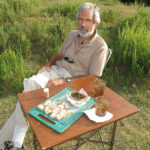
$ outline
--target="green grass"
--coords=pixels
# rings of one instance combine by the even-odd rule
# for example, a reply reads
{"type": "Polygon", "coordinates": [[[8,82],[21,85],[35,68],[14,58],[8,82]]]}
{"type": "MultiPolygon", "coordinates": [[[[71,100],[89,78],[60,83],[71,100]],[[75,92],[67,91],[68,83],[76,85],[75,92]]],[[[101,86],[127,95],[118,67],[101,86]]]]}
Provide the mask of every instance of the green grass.
{"type": "MultiPolygon", "coordinates": [[[[149,42],[150,36],[150,9],[137,4],[133,4],[129,6],[124,5],[117,0],[101,0],[103,1],[94,0],[88,1],[95,3],[100,7],[102,21],[98,28],[98,32],[106,41],[113,52],[112,56],[105,69],[102,78],[107,81],[107,85],[130,102],[135,105],[140,109],[140,112],[136,114],[119,121],[116,136],[116,143],[114,146],[114,150],[150,150],[150,127],[149,123],[150,103],[150,72],[149,68],[150,62],[150,46],[149,42]]],[[[17,98],[16,94],[22,91],[23,87],[22,81],[24,77],[28,77],[36,73],[39,68],[59,49],[68,32],[77,28],[75,16],[77,7],[82,3],[87,1],[83,0],[62,0],[58,1],[59,6],[60,16],[58,14],[58,8],[57,1],[53,0],[49,1],[50,0],[41,1],[43,0],[0,0],[0,63],[0,129],[16,107],[17,98]]],[[[24,143],[27,150],[33,150],[33,137],[31,129],[29,127],[24,143]]],[[[103,145],[88,143],[79,148],[81,150],[94,150],[103,149],[103,145]]],[[[73,140],[54,147],[54,150],[65,148],[65,150],[72,150],[71,145],[77,143],[73,140]]],[[[112,125],[100,129],[103,139],[109,140],[109,134],[111,131],[112,125]]],[[[93,138],[100,138],[97,133],[93,138]]],[[[108,149],[107,145],[104,149],[108,149]]]]}

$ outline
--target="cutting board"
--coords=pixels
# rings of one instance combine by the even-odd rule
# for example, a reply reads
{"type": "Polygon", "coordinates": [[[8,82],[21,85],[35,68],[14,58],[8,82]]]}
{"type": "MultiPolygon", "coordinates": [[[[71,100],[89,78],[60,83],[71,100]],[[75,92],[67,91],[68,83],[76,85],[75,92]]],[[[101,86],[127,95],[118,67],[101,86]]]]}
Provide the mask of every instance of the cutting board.
{"type": "MultiPolygon", "coordinates": [[[[91,97],[90,98],[86,103],[86,104],[82,106],[79,108],[72,105],[71,104],[70,108],[73,112],[73,113],[68,115],[64,118],[60,120],[51,118],[50,115],[46,115],[44,111],[37,108],[37,106],[28,111],[29,114],[38,120],[54,130],[59,133],[61,133],[65,131],[68,128],[77,120],[85,113],[83,111],[88,109],[95,104],[95,99],[91,97]],[[49,120],[52,122],[54,123],[52,124],[44,120],[40,117],[40,115],[49,120]]],[[[75,90],[72,89],[68,87],[64,89],[48,99],[46,100],[50,100],[55,103],[55,101],[59,99],[60,100],[66,102],[68,102],[66,96],[66,95],[75,90]]],[[[42,104],[46,102],[44,100],[44,102],[42,104]]]]}

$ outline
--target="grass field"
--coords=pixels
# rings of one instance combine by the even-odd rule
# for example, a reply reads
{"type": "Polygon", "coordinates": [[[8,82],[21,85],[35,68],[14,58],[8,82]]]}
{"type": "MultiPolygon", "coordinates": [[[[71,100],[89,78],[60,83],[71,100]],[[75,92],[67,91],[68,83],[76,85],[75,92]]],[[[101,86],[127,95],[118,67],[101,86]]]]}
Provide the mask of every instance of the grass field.
{"type": "MultiPolygon", "coordinates": [[[[116,142],[114,146],[114,150],[150,150],[150,108],[150,71],[149,67],[150,63],[150,46],[149,42],[150,36],[150,8],[141,6],[136,4],[129,5],[125,5],[116,0],[89,0],[89,1],[97,4],[100,8],[102,22],[98,28],[98,32],[106,41],[109,47],[113,50],[113,54],[105,70],[102,78],[106,80],[109,87],[140,109],[138,113],[128,117],[118,122],[116,137],[116,142]]],[[[67,0],[59,0],[59,7],[61,14],[61,26],[58,25],[57,1],[53,0],[30,0],[32,1],[24,0],[15,1],[5,0],[0,0],[0,51],[0,129],[9,117],[15,108],[17,100],[17,93],[21,92],[23,88],[22,83],[24,77],[28,77],[36,73],[39,68],[49,59],[51,55],[57,51],[68,32],[76,28],[76,24],[75,15],[78,5],[86,1],[84,0],[73,1],[67,0]]],[[[27,150],[33,150],[33,137],[31,129],[30,127],[25,138],[24,144],[27,150]]],[[[80,147],[79,150],[102,150],[105,148],[100,144],[87,143],[80,147]]],[[[77,143],[73,140],[54,147],[54,150],[62,149],[63,146],[65,150],[71,150],[74,148],[70,145],[77,143]]],[[[111,131],[112,125],[102,128],[100,131],[104,140],[109,140],[109,134],[111,131]]],[[[97,133],[93,138],[100,138],[97,133]]],[[[108,150],[107,145],[104,150],[108,150]]],[[[39,145],[38,148],[40,150],[39,145]]]]}

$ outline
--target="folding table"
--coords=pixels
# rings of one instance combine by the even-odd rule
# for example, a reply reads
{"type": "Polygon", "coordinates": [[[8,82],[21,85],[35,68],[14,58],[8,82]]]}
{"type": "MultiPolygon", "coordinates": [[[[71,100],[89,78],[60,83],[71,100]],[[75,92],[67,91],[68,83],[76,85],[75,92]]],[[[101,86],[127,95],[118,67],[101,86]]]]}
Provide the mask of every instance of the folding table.
{"type": "MultiPolygon", "coordinates": [[[[37,140],[38,140],[39,144],[43,150],[48,149],[53,149],[53,147],[60,144],[72,139],[75,139],[79,141],[76,146],[75,149],[76,149],[83,144],[88,141],[97,143],[101,143],[106,144],[110,146],[110,150],[112,150],[114,145],[117,122],[118,121],[135,113],[139,111],[139,109],[135,106],[126,100],[108,87],[105,88],[104,96],[110,100],[110,107],[108,111],[113,114],[113,117],[109,120],[105,122],[101,123],[96,123],[88,119],[88,118],[85,114],[82,116],[75,122],[66,130],[62,133],[58,133],[44,124],[40,122],[36,119],[30,115],[29,116],[28,111],[37,105],[46,100],[43,96],[43,89],[40,89],[24,93],[17,94],[23,109],[29,121],[34,133],[37,140]],[[102,141],[90,140],[90,137],[94,135],[99,129],[113,123],[113,128],[110,141],[102,141]],[[83,139],[80,136],[90,132],[92,134],[88,137],[83,139]]],[[[60,85],[49,87],[50,95],[50,97],[54,95],[62,90],[67,87],[71,88],[75,90],[80,90],[82,87],[87,92],[89,96],[94,97],[93,88],[93,82],[95,78],[95,76],[89,75],[89,76],[77,78],[69,82],[60,85]]]]}

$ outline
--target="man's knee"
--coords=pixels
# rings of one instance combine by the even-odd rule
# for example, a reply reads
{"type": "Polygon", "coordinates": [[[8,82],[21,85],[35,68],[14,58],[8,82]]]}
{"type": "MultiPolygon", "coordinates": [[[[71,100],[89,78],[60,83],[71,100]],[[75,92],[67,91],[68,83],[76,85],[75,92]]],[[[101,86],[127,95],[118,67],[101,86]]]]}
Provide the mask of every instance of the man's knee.
{"type": "Polygon", "coordinates": [[[30,79],[32,78],[28,79],[25,78],[23,82],[24,88],[23,92],[26,92],[34,90],[39,89],[41,88],[39,84],[34,80],[30,79]]]}

